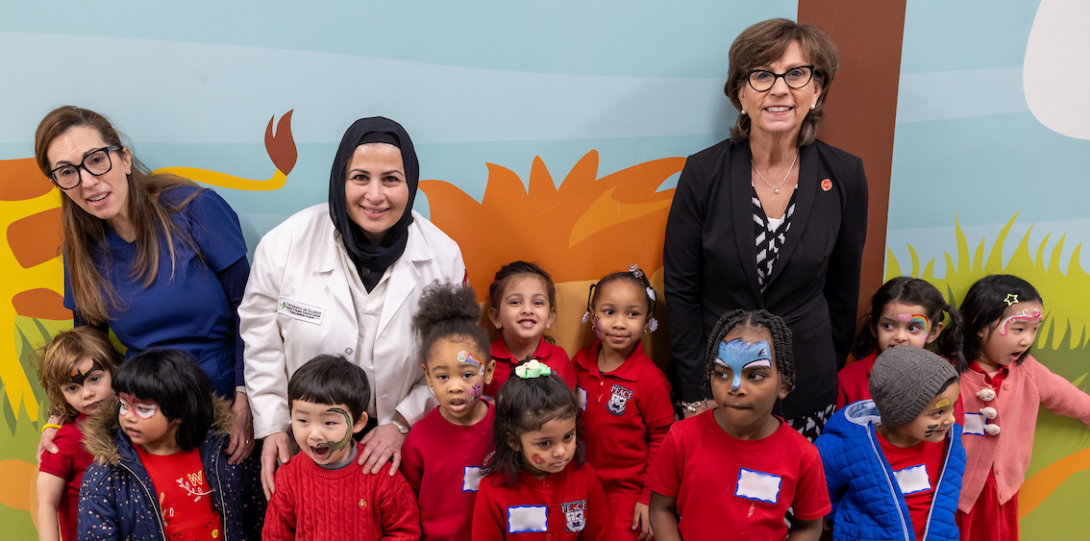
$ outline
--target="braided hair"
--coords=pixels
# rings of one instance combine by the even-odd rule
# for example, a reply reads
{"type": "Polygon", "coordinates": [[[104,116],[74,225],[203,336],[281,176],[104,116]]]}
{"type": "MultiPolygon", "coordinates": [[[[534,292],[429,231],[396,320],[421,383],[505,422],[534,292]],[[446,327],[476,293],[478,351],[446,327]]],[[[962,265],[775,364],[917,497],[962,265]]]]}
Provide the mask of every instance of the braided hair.
{"type": "Polygon", "coordinates": [[[791,332],[781,318],[765,310],[748,311],[739,309],[724,314],[716,323],[709,335],[709,339],[705,350],[706,367],[701,388],[705,398],[709,399],[713,398],[710,382],[718,352],[719,345],[730,332],[737,327],[764,328],[768,330],[773,340],[773,351],[777,368],[781,377],[781,382],[789,392],[795,389],[795,374],[791,332]]]}

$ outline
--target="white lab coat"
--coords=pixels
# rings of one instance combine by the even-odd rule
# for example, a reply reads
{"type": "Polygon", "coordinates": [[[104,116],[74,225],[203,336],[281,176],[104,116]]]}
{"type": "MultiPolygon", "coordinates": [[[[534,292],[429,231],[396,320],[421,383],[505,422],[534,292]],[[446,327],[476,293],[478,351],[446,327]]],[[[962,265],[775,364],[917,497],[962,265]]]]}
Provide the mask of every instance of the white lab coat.
{"type": "MultiPolygon", "coordinates": [[[[245,380],[257,439],[290,428],[290,414],[287,399],[288,378],[301,366],[319,354],[343,355],[356,365],[364,362],[357,351],[358,325],[346,272],[335,243],[337,237],[326,203],[302,210],[266,234],[258,244],[244,298],[239,308],[241,335],[245,343],[245,380]]],[[[375,393],[378,423],[389,423],[396,410],[412,424],[436,406],[435,397],[425,382],[417,349],[419,342],[411,323],[424,287],[436,281],[462,282],[467,275],[458,244],[414,210],[405,251],[392,266],[372,357],[377,381],[371,381],[371,393],[375,393]]]]}

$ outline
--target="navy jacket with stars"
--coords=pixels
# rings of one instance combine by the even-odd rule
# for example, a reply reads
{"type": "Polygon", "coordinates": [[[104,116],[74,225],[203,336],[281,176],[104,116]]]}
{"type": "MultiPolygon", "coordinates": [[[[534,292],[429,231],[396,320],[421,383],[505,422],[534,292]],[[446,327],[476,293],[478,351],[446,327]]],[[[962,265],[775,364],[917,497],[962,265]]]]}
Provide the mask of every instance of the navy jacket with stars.
{"type": "MultiPolygon", "coordinates": [[[[77,529],[78,541],[120,540],[143,541],[166,541],[159,505],[150,476],[141,463],[130,439],[120,428],[117,421],[117,401],[84,421],[85,446],[96,460],[85,472],[80,493],[77,529]]],[[[266,504],[260,486],[258,451],[240,465],[230,465],[223,451],[229,440],[230,405],[216,397],[216,423],[199,447],[205,477],[211,480],[215,494],[213,502],[223,521],[221,540],[240,541],[260,538],[266,504]]]]}

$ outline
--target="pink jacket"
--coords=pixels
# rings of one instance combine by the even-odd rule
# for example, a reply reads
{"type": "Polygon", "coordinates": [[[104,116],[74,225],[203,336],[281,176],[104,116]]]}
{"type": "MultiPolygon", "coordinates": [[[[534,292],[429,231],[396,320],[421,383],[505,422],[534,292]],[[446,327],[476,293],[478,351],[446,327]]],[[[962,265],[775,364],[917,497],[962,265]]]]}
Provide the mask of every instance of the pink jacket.
{"type": "Polygon", "coordinates": [[[1005,504],[1017,493],[1023,481],[1031,458],[1035,427],[1040,403],[1056,414],[1077,418],[1090,428],[1090,397],[1063,378],[1054,374],[1031,356],[1027,356],[1022,365],[1010,365],[1010,373],[1003,381],[998,397],[986,403],[977,394],[981,389],[993,389],[984,382],[984,374],[972,371],[961,374],[961,397],[965,407],[966,418],[962,441],[968,455],[959,505],[961,512],[970,512],[980,494],[990,469],[994,467],[1000,502],[1005,504]],[[997,417],[985,423],[1000,426],[999,434],[992,436],[981,430],[985,421],[983,417],[973,417],[984,407],[995,408],[997,417]],[[972,435],[973,430],[981,435],[972,435]]]}

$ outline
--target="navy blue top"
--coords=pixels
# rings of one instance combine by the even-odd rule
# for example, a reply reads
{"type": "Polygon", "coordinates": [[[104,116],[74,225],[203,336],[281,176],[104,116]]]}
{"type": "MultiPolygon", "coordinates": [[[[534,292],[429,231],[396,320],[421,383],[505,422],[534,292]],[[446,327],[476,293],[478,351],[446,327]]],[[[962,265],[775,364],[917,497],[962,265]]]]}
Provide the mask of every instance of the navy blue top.
{"type": "MultiPolygon", "coordinates": [[[[104,246],[96,247],[94,258],[99,270],[118,295],[121,307],[111,307],[109,325],[121,343],[128,348],[126,359],[153,348],[179,349],[193,357],[210,378],[217,395],[233,398],[235,385],[244,385],[242,370],[242,342],[238,335],[237,307],[241,300],[248,275],[247,251],[237,215],[223,199],[210,189],[204,189],[172,218],[181,231],[189,234],[200,250],[201,258],[184,242],[175,242],[176,266],[172,273],[170,252],[164,237],[160,234],[158,275],[153,283],[145,289],[142,279],[133,279],[131,271],[136,255],[135,245],[127,242],[107,227],[104,246]]],[[[177,204],[200,188],[178,187],[160,195],[167,205],[177,204]]],[[[76,312],[66,264],[64,306],[76,312]]],[[[75,317],[77,324],[83,320],[77,312],[75,317]]]]}

